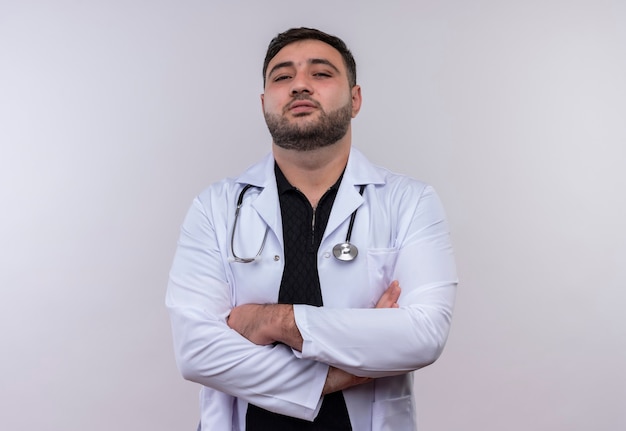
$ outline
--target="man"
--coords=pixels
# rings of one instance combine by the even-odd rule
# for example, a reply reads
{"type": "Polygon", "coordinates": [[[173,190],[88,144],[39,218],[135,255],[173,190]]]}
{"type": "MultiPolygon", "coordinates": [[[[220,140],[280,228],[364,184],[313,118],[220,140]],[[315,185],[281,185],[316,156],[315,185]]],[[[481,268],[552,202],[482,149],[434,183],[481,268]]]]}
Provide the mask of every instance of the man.
{"type": "Polygon", "coordinates": [[[314,29],[298,28],[281,33],[270,43],[263,68],[264,90],[261,100],[266,121],[272,137],[272,154],[236,178],[219,181],[196,198],[184,222],[168,285],[167,302],[171,317],[177,362],[184,377],[203,385],[201,397],[201,430],[415,430],[412,372],[437,360],[448,334],[457,280],[448,229],[441,205],[432,187],[373,165],[351,145],[351,121],[359,112],[362,100],[353,57],[342,40],[314,29]]]}

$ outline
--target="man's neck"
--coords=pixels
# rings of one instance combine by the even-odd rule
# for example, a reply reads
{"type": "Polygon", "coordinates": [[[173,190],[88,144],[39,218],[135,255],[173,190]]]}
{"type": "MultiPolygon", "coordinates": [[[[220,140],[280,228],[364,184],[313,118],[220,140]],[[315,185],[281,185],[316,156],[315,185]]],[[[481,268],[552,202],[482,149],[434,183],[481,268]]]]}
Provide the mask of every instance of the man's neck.
{"type": "Polygon", "coordinates": [[[350,151],[350,139],[340,140],[335,144],[309,151],[301,151],[289,150],[273,145],[273,152],[276,162],[290,184],[299,189],[307,198],[313,207],[316,207],[318,201],[329,188],[334,184],[344,171],[350,151]]]}

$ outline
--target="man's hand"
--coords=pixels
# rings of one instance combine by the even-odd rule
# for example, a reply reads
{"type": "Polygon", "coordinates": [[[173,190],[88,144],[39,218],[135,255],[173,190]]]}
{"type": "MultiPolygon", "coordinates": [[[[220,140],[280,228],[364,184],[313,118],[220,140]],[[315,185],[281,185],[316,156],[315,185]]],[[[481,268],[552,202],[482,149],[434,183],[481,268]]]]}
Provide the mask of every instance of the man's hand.
{"type": "Polygon", "coordinates": [[[277,342],[282,342],[297,350],[301,351],[303,342],[301,335],[295,323],[295,319],[293,311],[293,306],[289,304],[268,304],[264,305],[254,304],[245,304],[232,309],[227,321],[227,325],[233,329],[253,343],[259,345],[267,345],[277,342]]]}
{"type": "Polygon", "coordinates": [[[401,291],[398,280],[394,280],[389,286],[380,298],[376,304],[375,308],[398,308],[399,306],[397,302],[400,297],[401,291]]]}
{"type": "Polygon", "coordinates": [[[374,380],[368,377],[359,377],[337,368],[330,366],[328,372],[324,386],[321,394],[324,395],[339,391],[374,380]]]}

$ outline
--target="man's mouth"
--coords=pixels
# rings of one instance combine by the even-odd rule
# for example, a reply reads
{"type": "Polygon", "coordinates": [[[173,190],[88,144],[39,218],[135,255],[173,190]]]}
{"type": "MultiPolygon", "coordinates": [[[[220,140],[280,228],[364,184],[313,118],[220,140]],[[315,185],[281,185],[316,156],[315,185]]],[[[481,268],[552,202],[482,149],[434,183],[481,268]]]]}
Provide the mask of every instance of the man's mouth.
{"type": "Polygon", "coordinates": [[[295,100],[288,105],[287,108],[288,111],[294,114],[298,114],[311,112],[318,108],[317,104],[309,100],[295,100]]]}

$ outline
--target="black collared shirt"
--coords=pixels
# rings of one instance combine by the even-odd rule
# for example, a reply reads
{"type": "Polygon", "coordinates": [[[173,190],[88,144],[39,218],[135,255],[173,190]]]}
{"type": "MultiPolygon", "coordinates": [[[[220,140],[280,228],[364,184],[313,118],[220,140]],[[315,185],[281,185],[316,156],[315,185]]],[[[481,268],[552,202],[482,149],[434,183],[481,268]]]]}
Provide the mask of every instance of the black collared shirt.
{"type": "Polygon", "coordinates": [[[285,264],[278,301],[279,303],[304,304],[322,306],[323,304],[317,267],[317,254],[342,177],[338,179],[336,183],[328,189],[319,201],[317,207],[313,208],[304,194],[289,183],[276,163],[275,170],[282,218],[285,264]]]}
{"type": "MultiPolygon", "coordinates": [[[[289,183],[276,163],[275,172],[282,218],[285,264],[279,294],[278,302],[289,304],[305,304],[317,306],[323,305],[317,265],[317,254],[342,177],[326,191],[315,209],[311,206],[305,195],[289,183]]],[[[340,390],[325,396],[319,413],[314,422],[307,421],[271,412],[250,404],[246,416],[246,429],[253,431],[257,430],[290,431],[348,431],[352,430],[343,394],[340,390]]]]}

